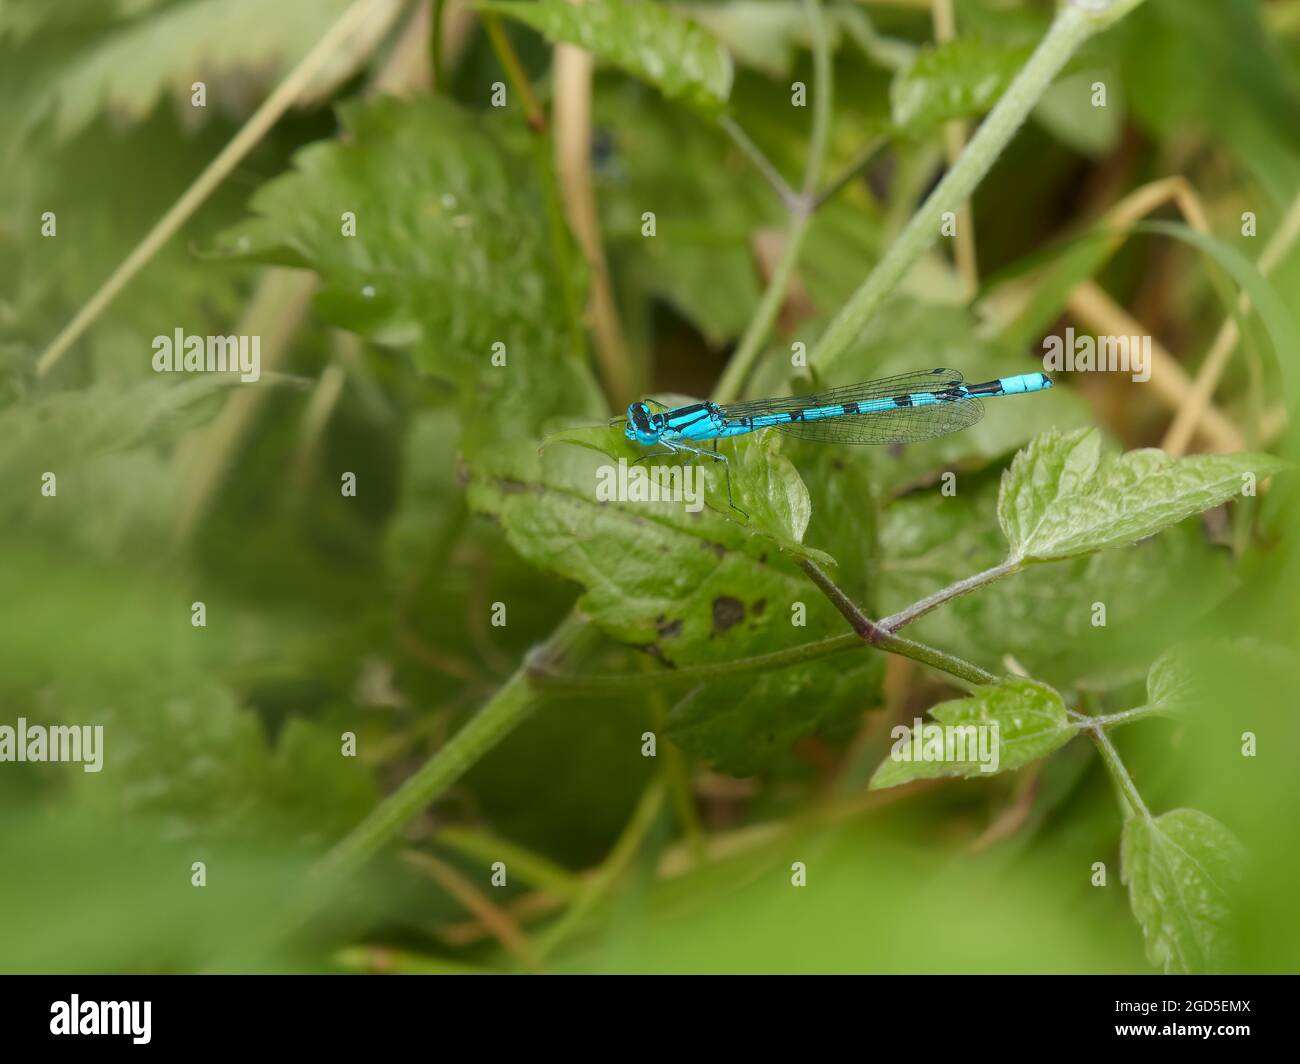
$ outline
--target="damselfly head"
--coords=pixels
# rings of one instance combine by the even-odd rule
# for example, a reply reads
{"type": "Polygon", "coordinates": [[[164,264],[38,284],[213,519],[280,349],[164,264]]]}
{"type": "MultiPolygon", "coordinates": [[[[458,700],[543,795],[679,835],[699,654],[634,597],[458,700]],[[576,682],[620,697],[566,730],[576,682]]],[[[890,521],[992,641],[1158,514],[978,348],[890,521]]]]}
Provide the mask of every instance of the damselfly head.
{"type": "Polygon", "coordinates": [[[645,446],[654,445],[659,439],[663,431],[655,425],[656,419],[645,402],[634,402],[628,406],[625,434],[628,439],[645,446]]]}

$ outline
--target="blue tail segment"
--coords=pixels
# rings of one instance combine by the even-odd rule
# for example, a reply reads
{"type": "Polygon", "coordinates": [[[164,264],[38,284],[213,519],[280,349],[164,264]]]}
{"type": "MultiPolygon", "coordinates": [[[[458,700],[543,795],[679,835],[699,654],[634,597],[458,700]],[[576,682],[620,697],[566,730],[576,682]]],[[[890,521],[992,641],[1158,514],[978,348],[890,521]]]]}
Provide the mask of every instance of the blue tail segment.
{"type": "Polygon", "coordinates": [[[1001,391],[997,394],[1025,394],[1045,390],[1052,387],[1052,380],[1045,373],[1034,373],[1014,376],[1000,379],[997,383],[1001,386],[1001,391]]]}

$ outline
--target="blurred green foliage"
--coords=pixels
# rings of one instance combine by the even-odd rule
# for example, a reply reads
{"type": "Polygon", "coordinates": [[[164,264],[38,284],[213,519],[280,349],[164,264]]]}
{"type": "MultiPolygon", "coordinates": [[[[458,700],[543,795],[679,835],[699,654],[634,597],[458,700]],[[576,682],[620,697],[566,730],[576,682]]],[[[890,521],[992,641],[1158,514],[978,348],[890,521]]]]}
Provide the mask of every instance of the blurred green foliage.
{"type": "MultiPolygon", "coordinates": [[[[105,768],[0,762],[0,969],[15,971],[501,970],[535,963],[494,939],[452,886],[458,875],[547,947],[543,966],[560,971],[997,971],[1296,970],[1300,724],[1294,706],[1300,580],[1293,476],[1221,508],[1245,469],[1265,483],[1276,458],[1199,456],[1172,468],[1131,450],[1158,444],[1172,411],[1125,378],[1068,380],[951,438],[866,453],[764,437],[726,444],[746,525],[727,509],[723,477],[706,465],[708,507],[598,505],[590,493],[596,466],[633,453],[609,418],[581,312],[594,282],[563,213],[550,135],[530,132],[514,85],[505,108],[490,105],[502,68],[476,13],[453,3],[442,92],[387,98],[372,85],[411,39],[428,53],[418,5],[383,1],[292,109],[49,372],[36,372],[41,352],[347,5],[200,0],[11,0],[0,8],[0,439],[0,722],[103,724],[105,768]],[[584,692],[538,689],[518,725],[419,811],[307,926],[287,934],[309,868],[474,719],[574,609],[599,630],[594,650],[547,666],[570,676],[636,678],[584,692]],[[889,614],[1007,558],[1008,547],[1038,563],[923,616],[906,634],[998,674],[1034,676],[968,698],[944,675],[866,649],[680,687],[661,678],[845,634],[850,629],[799,568],[814,557],[872,617],[889,614]],[[895,726],[939,706],[1016,726],[1034,691],[1033,758],[1004,758],[1005,775],[867,792],[895,726]],[[267,366],[259,384],[154,375],[150,342],[179,328],[191,335],[261,334],[267,366]],[[1140,817],[1068,713],[1118,714],[1140,706],[1152,713],[1108,733],[1153,819],[1140,817]]],[[[1239,284],[1271,297],[1213,397],[1255,448],[1295,460],[1294,433],[1261,440],[1264,415],[1296,375],[1300,255],[1290,250],[1267,279],[1235,271],[1229,252],[1253,263],[1300,195],[1300,5],[1293,0],[1151,0],[1077,54],[973,198],[982,287],[970,302],[944,248],[927,253],[825,382],[790,364],[869,272],[943,169],[945,121],[977,122],[999,97],[1053,17],[1047,1],[957,0],[958,41],[937,45],[925,6],[834,1],[825,5],[836,92],[826,174],[876,152],[814,217],[751,391],[774,395],[944,364],[977,379],[1032,370],[1075,282],[1092,275],[1195,373],[1239,284]],[[1196,190],[1220,250],[1149,230],[1095,259],[1070,242],[1127,192],[1176,173],[1196,190]],[[1241,235],[1242,211],[1257,214],[1259,237],[1241,235]]],[[[809,149],[809,108],[791,107],[791,82],[815,83],[804,4],[731,0],[664,5],[601,2],[599,18],[547,1],[493,4],[544,108],[554,104],[550,38],[580,41],[600,56],[591,102],[594,202],[631,358],[657,397],[705,396],[758,308],[786,212],[715,119],[724,109],[785,175],[798,174],[809,149]]]]}

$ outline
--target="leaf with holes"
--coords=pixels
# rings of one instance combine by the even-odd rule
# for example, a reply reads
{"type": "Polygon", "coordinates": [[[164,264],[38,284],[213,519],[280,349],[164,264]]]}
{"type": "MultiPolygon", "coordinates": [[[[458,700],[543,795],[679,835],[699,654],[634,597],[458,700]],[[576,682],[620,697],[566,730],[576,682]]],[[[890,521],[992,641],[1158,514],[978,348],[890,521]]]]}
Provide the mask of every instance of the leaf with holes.
{"type": "MultiPolygon", "coordinates": [[[[632,446],[617,428],[565,430],[552,435],[540,457],[532,448],[479,453],[470,464],[470,507],[500,520],[511,546],[535,567],[574,581],[584,588],[578,609],[617,641],[639,647],[669,666],[689,666],[743,658],[846,632],[844,620],[802,573],[792,555],[809,552],[828,565],[831,559],[800,544],[810,515],[806,487],[775,441],[751,436],[724,443],[721,451],[731,457],[737,504],[751,510],[748,524],[729,511],[722,475],[708,465],[695,466],[706,478],[703,507],[694,511],[688,501],[633,501],[621,497],[642,451],[632,446]]],[[[670,715],[670,729],[691,752],[736,771],[752,771],[807,732],[855,714],[876,693],[880,667],[864,654],[848,670],[827,670],[823,662],[708,688],[670,715]]],[[[679,469],[681,459],[659,459],[669,469],[679,469]]]]}

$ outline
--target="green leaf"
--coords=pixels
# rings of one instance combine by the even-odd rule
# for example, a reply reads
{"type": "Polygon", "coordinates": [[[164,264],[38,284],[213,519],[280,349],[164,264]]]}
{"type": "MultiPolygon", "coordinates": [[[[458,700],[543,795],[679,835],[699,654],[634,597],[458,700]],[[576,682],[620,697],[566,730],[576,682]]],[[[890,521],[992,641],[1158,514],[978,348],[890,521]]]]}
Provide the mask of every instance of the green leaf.
{"type": "Polygon", "coordinates": [[[1084,155],[1101,158],[1115,149],[1123,129],[1126,113],[1118,79],[1104,68],[1074,72],[1061,77],[1048,88],[1034,110],[1034,119],[1059,140],[1084,155]],[[1097,82],[1105,83],[1108,95],[1105,106],[1093,106],[1093,87],[1097,82]]]}
{"type": "Polygon", "coordinates": [[[1147,677],[1147,705],[1163,712],[1173,712],[1183,707],[1192,695],[1192,678],[1189,673],[1187,655],[1188,647],[1175,647],[1164,654],[1152,664],[1147,677]]]}
{"type": "Polygon", "coordinates": [[[942,703],[929,710],[935,722],[924,722],[917,737],[911,727],[899,726],[892,735],[895,741],[890,757],[883,762],[871,779],[870,789],[882,789],[919,779],[947,777],[977,778],[1016,769],[1056,750],[1076,734],[1059,694],[1053,688],[1029,679],[1013,678],[978,689],[971,697],[942,703]]]}
{"type": "MultiPolygon", "coordinates": [[[[739,64],[755,68],[772,78],[787,78],[790,74],[798,51],[808,45],[809,32],[807,13],[797,0],[731,0],[726,3],[693,3],[682,6],[690,17],[723,42],[739,64]]],[[[834,19],[827,19],[832,32],[838,28],[834,19]]]]}
{"type": "MultiPolygon", "coordinates": [[[[748,518],[732,510],[728,501],[726,471],[716,460],[684,454],[679,456],[659,455],[664,464],[698,472],[704,481],[704,493],[715,511],[768,536],[782,549],[801,556],[814,556],[821,563],[834,561],[824,554],[801,547],[812,512],[808,491],[794,466],[780,452],[782,440],[769,436],[755,435],[722,444],[718,450],[729,461],[733,502],[748,518]]],[[[576,445],[628,463],[628,467],[645,459],[646,451],[627,440],[622,428],[584,427],[549,433],[543,445],[564,444],[576,445]]],[[[669,406],[684,405],[694,401],[684,396],[660,395],[657,400],[669,406]]]]}
{"type": "Polygon", "coordinates": [[[1227,954],[1231,891],[1240,875],[1245,850],[1228,829],[1206,814],[1190,809],[1178,809],[1154,818],[1136,815],[1125,824],[1122,842],[1122,877],[1129,887],[1131,907],[1143,931],[1148,961],[1165,972],[1182,974],[1220,970],[1227,954]]]}
{"type": "MultiPolygon", "coordinates": [[[[749,678],[736,678],[705,685],[675,705],[668,715],[668,734],[684,748],[735,775],[751,775],[771,768],[801,735],[813,731],[832,738],[855,726],[863,711],[877,704],[886,661],[882,654],[862,653],[837,656],[832,666],[824,661],[749,678]]],[[[875,509],[872,486],[861,464],[845,463],[835,449],[795,440],[782,440],[783,448],[798,468],[814,503],[802,550],[810,553],[809,543],[833,553],[837,562],[836,581],[853,599],[871,609],[876,588],[874,577],[877,549],[874,535],[875,509]]],[[[822,606],[815,597],[801,599],[821,616],[822,606]]]]}
{"type": "MultiPolygon", "coordinates": [[[[918,639],[995,670],[1009,653],[1032,675],[1062,689],[1083,679],[1096,689],[1144,676],[1149,662],[1173,640],[1193,634],[1197,620],[1212,612],[1234,585],[1230,553],[1209,544],[1199,525],[1184,523],[1127,550],[1108,551],[1026,569],[952,601],[920,618],[910,629],[918,639]],[[1093,622],[1095,602],[1107,604],[1106,626],[1097,628],[1093,622]],[[1189,570],[1198,573],[1195,583],[1185,579],[1189,570]]],[[[880,615],[886,615],[1004,560],[1006,547],[996,519],[998,481],[994,476],[958,474],[954,496],[945,496],[936,485],[895,500],[886,508],[881,523],[880,615]]]]}
{"type": "Polygon", "coordinates": [[[748,776],[771,769],[799,738],[812,732],[831,738],[847,738],[865,710],[877,705],[884,672],[884,656],[865,652],[838,657],[830,667],[825,661],[750,677],[733,678],[700,686],[673,706],[667,717],[668,735],[685,749],[731,775],[748,776]]]}
{"type": "Polygon", "coordinates": [[[503,15],[528,24],[552,40],[576,45],[653,85],[670,98],[681,99],[704,113],[718,113],[724,108],[734,79],[732,60],[726,49],[701,27],[660,4],[628,2],[624,0],[591,0],[578,6],[565,0],[538,0],[534,2],[493,2],[476,4],[479,10],[503,15]]]}
{"type": "MultiPolygon", "coordinates": [[[[602,508],[614,501],[604,496],[608,490],[621,490],[644,471],[659,476],[662,469],[682,470],[680,482],[674,472],[667,482],[689,496],[693,492],[685,474],[698,475],[702,481],[703,499],[679,498],[673,501],[641,499],[617,500],[635,512],[663,513],[697,530],[703,525],[739,524],[752,534],[757,531],[791,554],[815,556],[818,561],[835,563],[820,551],[806,551],[801,544],[812,512],[808,492],[795,467],[780,453],[781,438],[756,434],[721,443],[718,451],[729,463],[733,501],[744,514],[737,514],[728,503],[726,471],[719,461],[687,454],[657,455],[654,463],[643,463],[648,452],[629,441],[620,427],[579,427],[547,433],[543,449],[548,456],[573,446],[611,458],[577,489],[590,498],[591,504],[602,508]],[[707,509],[698,509],[699,502],[707,502],[707,509]]],[[[666,395],[659,400],[670,406],[690,402],[686,397],[666,395]]],[[[567,468],[571,463],[553,463],[550,468],[567,468]]]]}
{"type": "Polygon", "coordinates": [[[914,135],[923,134],[949,120],[977,116],[988,110],[1003,93],[1031,52],[1027,48],[999,46],[976,38],[962,37],[934,47],[922,49],[911,66],[895,78],[890,91],[894,123],[914,135]]]}
{"type": "Polygon", "coordinates": [[[37,34],[86,26],[100,20],[110,21],[122,19],[128,12],[138,14],[149,8],[157,6],[165,0],[68,0],[58,4],[51,4],[43,0],[8,0],[0,9],[0,42],[21,44],[37,34]]]}
{"type": "MultiPolygon", "coordinates": [[[[470,507],[498,518],[512,547],[537,568],[577,582],[585,589],[577,607],[614,639],[642,649],[671,667],[740,659],[845,632],[843,618],[814,588],[790,555],[809,552],[827,565],[834,562],[800,543],[810,512],[806,488],[775,440],[748,437],[724,443],[720,450],[731,459],[736,502],[751,513],[747,524],[728,509],[723,475],[705,458],[697,466],[705,478],[705,508],[692,514],[680,501],[636,502],[598,500],[598,478],[617,475],[619,459],[629,462],[643,455],[614,428],[565,430],[550,437],[543,454],[483,452],[471,464],[470,507]]],[[[823,664],[712,686],[671,715],[671,731],[694,753],[735,771],[754,771],[801,734],[866,707],[878,691],[879,665],[863,660],[848,670],[827,670],[823,664]]],[[[659,464],[678,465],[682,459],[660,459],[659,464]]]]}
{"type": "Polygon", "coordinates": [[[1287,467],[1281,460],[1262,454],[1202,455],[1174,459],[1154,448],[1103,457],[1099,430],[1087,429],[1063,434],[1055,431],[1044,433],[1018,454],[1003,477],[998,506],[999,521],[1010,546],[1012,560],[1039,561],[1061,559],[1135,543],[1196,513],[1218,506],[1241,492],[1246,474],[1262,479],[1287,467]]]}
{"type": "Polygon", "coordinates": [[[569,351],[561,276],[531,162],[506,148],[483,124],[439,98],[424,98],[410,104],[391,99],[340,108],[346,138],[310,145],[296,156],[296,170],[261,187],[251,201],[256,218],[224,234],[219,245],[226,254],[316,269],[323,280],[315,305],[328,320],[381,343],[412,347],[416,366],[454,384],[462,395],[465,422],[487,426],[494,435],[531,436],[544,419],[561,411],[591,416],[601,409],[589,372],[569,351]],[[355,235],[344,235],[344,211],[355,215],[355,235]]]}
{"type": "Polygon", "coordinates": [[[446,408],[421,411],[410,420],[402,457],[402,481],[399,491],[399,503],[387,527],[384,544],[386,569],[395,587],[410,587],[421,577],[433,544],[447,541],[456,535],[464,514],[455,466],[444,459],[455,450],[458,427],[454,413],[446,408]]]}
{"type": "MultiPolygon", "coordinates": [[[[67,63],[62,73],[34,101],[31,119],[53,112],[55,139],[69,140],[103,111],[133,123],[148,117],[159,99],[170,93],[182,100],[183,114],[193,120],[206,115],[205,109],[190,106],[192,82],[208,82],[209,102],[249,100],[250,87],[274,84],[341,15],[351,0],[279,0],[270,6],[262,0],[186,0],[122,26],[67,63]]],[[[326,96],[361,66],[401,9],[400,3],[381,4],[299,98],[299,104],[326,96]]]]}
{"type": "MultiPolygon", "coordinates": [[[[242,706],[233,691],[205,675],[184,671],[165,671],[128,687],[111,681],[93,686],[77,681],[64,682],[50,694],[50,720],[68,714],[103,727],[107,742],[103,775],[78,774],[73,782],[87,803],[122,814],[155,816],[163,820],[172,836],[191,839],[255,835],[305,849],[322,849],[351,827],[371,808],[376,798],[373,781],[356,759],[341,756],[339,732],[298,716],[289,719],[272,742],[255,712],[242,706]]],[[[44,708],[37,706],[32,715],[45,719],[44,708]]]]}

